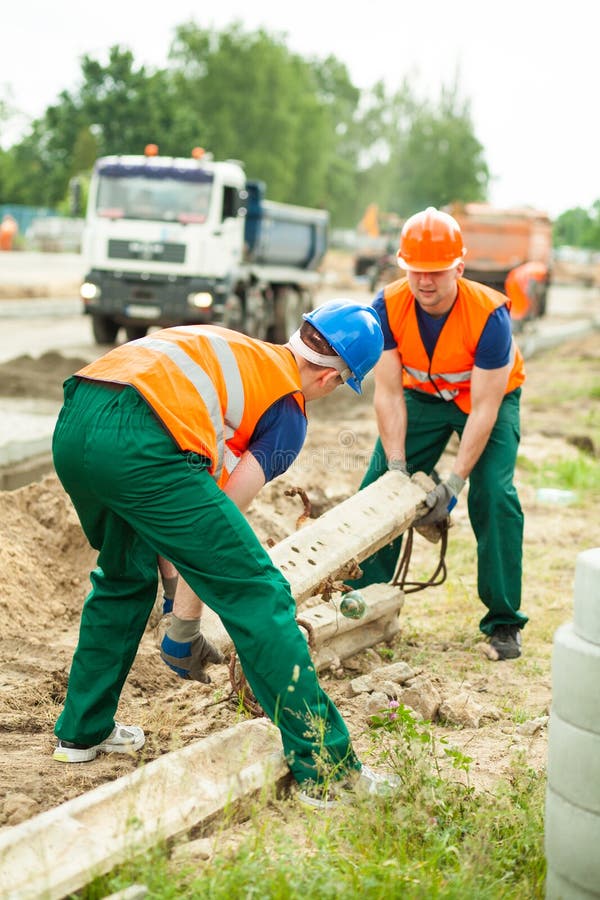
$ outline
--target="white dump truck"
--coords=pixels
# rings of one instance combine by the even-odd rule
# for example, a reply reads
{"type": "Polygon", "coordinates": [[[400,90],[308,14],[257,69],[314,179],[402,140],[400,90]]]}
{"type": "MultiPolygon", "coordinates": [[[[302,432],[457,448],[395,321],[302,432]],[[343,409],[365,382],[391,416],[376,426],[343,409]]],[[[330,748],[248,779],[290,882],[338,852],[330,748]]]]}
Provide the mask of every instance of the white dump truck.
{"type": "Polygon", "coordinates": [[[96,161],[90,184],[82,249],[87,271],[81,290],[84,312],[91,317],[94,338],[98,344],[114,343],[122,326],[128,339],[143,337],[151,326],[199,323],[221,324],[259,338],[282,344],[298,325],[302,313],[313,307],[313,295],[321,280],[318,268],[328,247],[329,212],[266,200],[264,182],[247,180],[242,163],[236,160],[215,162],[210,155],[197,148],[188,159],[159,156],[155,145],[149,145],[144,155],[102,157],[96,161]]]}

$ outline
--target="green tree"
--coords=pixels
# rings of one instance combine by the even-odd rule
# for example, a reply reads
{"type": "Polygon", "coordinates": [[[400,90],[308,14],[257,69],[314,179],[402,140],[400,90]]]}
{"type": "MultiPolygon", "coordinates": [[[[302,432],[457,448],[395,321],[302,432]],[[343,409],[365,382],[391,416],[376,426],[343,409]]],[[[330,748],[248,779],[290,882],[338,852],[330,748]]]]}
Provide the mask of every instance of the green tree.
{"type": "Polygon", "coordinates": [[[567,210],[556,219],[553,228],[553,246],[560,246],[564,245],[591,249],[600,250],[600,199],[597,199],[589,210],[578,207],[567,210]]]}
{"type": "Polygon", "coordinates": [[[202,146],[218,159],[235,158],[243,160],[248,177],[265,181],[270,199],[329,209],[333,225],[355,227],[368,204],[375,201],[381,209],[403,216],[426,205],[485,199],[489,175],[481,146],[474,134],[468,103],[459,98],[457,86],[443,91],[436,106],[417,99],[407,79],[399,90],[389,95],[381,81],[365,92],[354,86],[344,64],[331,55],[323,60],[304,58],[288,50],[284,36],[263,31],[245,32],[239,22],[222,31],[204,30],[191,21],[176,28],[168,68],[155,71],[136,66],[131,51],[117,46],[110,48],[106,64],[85,54],[81,62],[81,85],[77,91],[63,93],[34,124],[23,140],[0,157],[0,187],[12,202],[68,208],[68,185],[88,171],[97,155],[142,153],[146,143],[156,143],[163,155],[188,156],[194,146],[202,146]]]}
{"type": "Polygon", "coordinates": [[[168,78],[164,72],[147,72],[143,66],[136,69],[131,52],[115,46],[110,49],[108,64],[104,65],[87,55],[82,58],[83,86],[75,93],[61,92],[57,103],[48,108],[43,117],[34,122],[28,135],[11,150],[13,175],[11,185],[14,202],[53,206],[64,200],[70,179],[89,168],[98,154],[143,152],[144,145],[155,140],[155,134],[169,133],[171,120],[168,78]]]}
{"type": "Polygon", "coordinates": [[[249,177],[266,181],[269,198],[313,206],[330,206],[332,198],[331,172],[336,172],[337,155],[346,122],[350,122],[360,93],[352,86],[346,68],[331,56],[323,62],[306,60],[288,50],[282,36],[268,34],[262,30],[246,34],[238,22],[220,33],[201,29],[192,23],[178,27],[170,55],[173,80],[177,93],[176,133],[181,144],[187,134],[187,144],[200,130],[203,144],[218,158],[234,157],[243,160],[249,177]]]}
{"type": "Polygon", "coordinates": [[[401,145],[409,129],[415,113],[419,108],[409,83],[405,80],[399,90],[391,94],[387,93],[383,82],[377,82],[371,90],[363,92],[353,128],[355,144],[355,154],[358,159],[356,193],[358,204],[354,214],[356,223],[370,203],[375,203],[384,211],[395,212],[397,207],[395,183],[397,150],[401,145]]]}
{"type": "Polygon", "coordinates": [[[452,88],[443,88],[437,108],[424,104],[409,110],[409,121],[405,133],[398,136],[398,140],[392,151],[390,166],[393,171],[391,189],[391,209],[403,216],[430,205],[441,207],[453,202],[472,202],[486,200],[490,174],[484,156],[484,149],[475,135],[468,101],[461,100],[456,83],[452,88]]]}

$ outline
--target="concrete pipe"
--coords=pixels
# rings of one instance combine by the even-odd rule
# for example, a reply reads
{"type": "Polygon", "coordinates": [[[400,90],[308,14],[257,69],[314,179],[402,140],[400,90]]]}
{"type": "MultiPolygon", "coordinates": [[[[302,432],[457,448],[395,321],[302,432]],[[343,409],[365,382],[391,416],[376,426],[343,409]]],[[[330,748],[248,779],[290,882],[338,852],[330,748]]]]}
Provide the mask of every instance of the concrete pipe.
{"type": "Polygon", "coordinates": [[[582,900],[600,896],[600,727],[600,573],[600,547],[580,554],[576,562],[574,609],[574,622],[563,625],[555,632],[552,663],[552,707],[550,721],[548,749],[548,780],[545,815],[545,849],[548,868],[545,900],[582,900]]]}

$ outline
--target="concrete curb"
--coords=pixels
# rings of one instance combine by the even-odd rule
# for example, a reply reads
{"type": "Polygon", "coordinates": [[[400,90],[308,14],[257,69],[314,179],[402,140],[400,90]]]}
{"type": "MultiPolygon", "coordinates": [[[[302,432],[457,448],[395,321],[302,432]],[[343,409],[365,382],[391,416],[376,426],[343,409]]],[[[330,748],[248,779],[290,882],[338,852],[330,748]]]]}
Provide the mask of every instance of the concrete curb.
{"type": "Polygon", "coordinates": [[[259,791],[289,777],[289,770],[284,760],[278,729],[265,719],[255,719],[235,726],[163,756],[125,776],[97,788],[0,833],[0,879],[2,900],[58,900],[77,890],[99,875],[157,843],[209,820],[240,801],[248,800],[259,791]]]}

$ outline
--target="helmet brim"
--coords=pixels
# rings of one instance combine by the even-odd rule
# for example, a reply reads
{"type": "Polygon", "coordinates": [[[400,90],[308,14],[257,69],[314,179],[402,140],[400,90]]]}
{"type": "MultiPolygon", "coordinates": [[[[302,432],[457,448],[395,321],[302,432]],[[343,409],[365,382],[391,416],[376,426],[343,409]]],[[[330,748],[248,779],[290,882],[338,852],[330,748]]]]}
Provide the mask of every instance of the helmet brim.
{"type": "Polygon", "coordinates": [[[448,271],[454,268],[463,261],[463,257],[459,257],[450,262],[438,262],[414,264],[408,263],[398,255],[397,257],[397,263],[400,268],[406,271],[419,272],[425,272],[448,271]]]}
{"type": "Polygon", "coordinates": [[[349,377],[344,383],[350,387],[353,391],[359,395],[362,395],[362,389],[361,382],[354,376],[349,377]]]}

